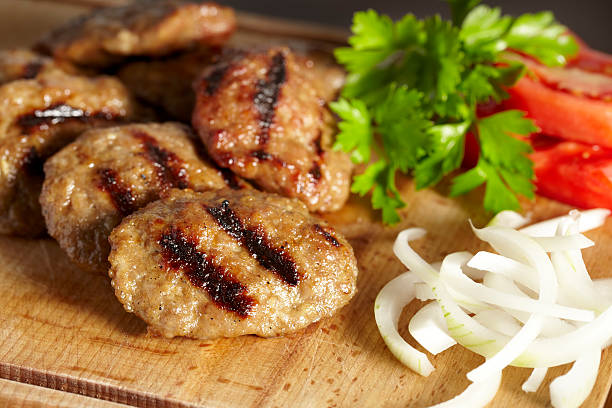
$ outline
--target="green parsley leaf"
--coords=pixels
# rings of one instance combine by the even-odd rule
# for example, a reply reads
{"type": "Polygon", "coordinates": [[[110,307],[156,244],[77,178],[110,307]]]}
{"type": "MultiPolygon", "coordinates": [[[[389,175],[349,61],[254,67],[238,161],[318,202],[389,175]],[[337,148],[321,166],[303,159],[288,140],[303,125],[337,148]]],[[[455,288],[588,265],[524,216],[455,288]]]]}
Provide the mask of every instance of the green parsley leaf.
{"type": "Polygon", "coordinates": [[[373,132],[371,126],[371,119],[370,114],[366,106],[361,100],[357,99],[348,100],[341,98],[339,101],[330,103],[330,107],[342,120],[338,125],[340,132],[337,136],[333,149],[341,149],[347,152],[352,152],[351,158],[353,162],[358,163],[368,162],[370,159],[371,146],[373,142],[373,132]]]}
{"type": "Polygon", "coordinates": [[[375,121],[378,125],[375,131],[381,136],[383,147],[391,163],[394,163],[399,170],[406,172],[415,166],[419,157],[424,153],[422,146],[426,141],[427,136],[425,131],[432,123],[422,117],[421,102],[421,94],[415,90],[409,90],[404,86],[399,87],[394,85],[389,88],[389,93],[385,101],[375,108],[375,121]]]}
{"type": "Polygon", "coordinates": [[[352,29],[353,35],[349,40],[349,44],[356,50],[384,50],[393,48],[393,39],[394,23],[388,16],[379,14],[375,11],[371,9],[364,12],[356,12],[354,15],[352,29]]]}
{"type": "Polygon", "coordinates": [[[361,174],[354,177],[354,182],[351,187],[352,192],[363,196],[369,193],[378,183],[381,174],[386,170],[387,164],[384,160],[380,160],[370,165],[362,174],[361,174]]]}
{"type": "Polygon", "coordinates": [[[383,222],[387,224],[394,224],[400,221],[397,210],[405,206],[395,185],[395,175],[396,169],[383,160],[379,160],[367,168],[365,172],[360,175],[355,176],[351,191],[363,196],[371,191],[372,195],[371,199],[372,207],[377,210],[382,210],[382,214],[383,222]]]}
{"type": "Polygon", "coordinates": [[[564,65],[567,61],[567,57],[575,55],[578,50],[578,46],[573,36],[567,34],[567,29],[563,26],[555,22],[552,12],[541,12],[534,14],[525,14],[517,18],[513,23],[509,31],[504,38],[507,43],[509,48],[519,50],[536,58],[541,62],[547,65],[564,65]]]}
{"type": "Polygon", "coordinates": [[[452,181],[450,196],[453,197],[464,194],[478,187],[487,181],[487,173],[481,168],[483,167],[477,165],[473,168],[454,178],[452,181]]]}
{"type": "Polygon", "coordinates": [[[428,144],[429,150],[429,155],[416,166],[415,173],[416,188],[420,189],[428,187],[436,183],[445,175],[457,169],[460,165],[463,158],[465,135],[470,125],[469,121],[456,124],[437,125],[430,128],[428,133],[430,137],[428,144]]]}
{"type": "Polygon", "coordinates": [[[452,21],[455,26],[460,26],[470,11],[479,4],[481,0],[447,0],[448,3],[451,9],[452,21]]]}
{"type": "Polygon", "coordinates": [[[519,204],[516,194],[521,194],[529,198],[533,198],[533,164],[526,155],[532,150],[529,144],[512,135],[528,135],[539,130],[532,121],[524,117],[524,112],[515,110],[507,110],[481,119],[477,121],[478,137],[481,149],[481,156],[476,167],[454,179],[451,189],[451,196],[462,194],[486,182],[484,206],[488,211],[498,212],[505,209],[519,209],[519,204]]]}
{"type": "Polygon", "coordinates": [[[355,13],[349,45],[335,50],[336,59],[349,70],[340,101],[330,104],[331,108],[340,118],[339,133],[334,147],[348,152],[355,163],[369,163],[374,150],[377,161],[368,165],[363,173],[354,178],[352,191],[363,195],[371,193],[372,207],[382,210],[384,223],[394,223],[400,220],[396,211],[404,205],[395,185],[396,171],[414,175],[417,189],[430,187],[461,166],[467,132],[471,131],[477,138],[482,153],[476,167],[452,179],[451,196],[463,194],[481,185],[485,185],[484,207],[488,210],[516,209],[519,204],[517,195],[533,197],[533,165],[527,155],[530,151],[530,146],[519,138],[538,130],[534,123],[518,111],[503,111],[485,118],[477,118],[477,105],[492,102],[499,102],[508,97],[506,89],[514,84],[525,72],[524,65],[507,57],[506,50],[517,50],[530,55],[549,65],[563,64],[577,49],[576,42],[549,12],[523,15],[517,18],[502,15],[500,9],[478,4],[479,0],[449,0],[453,18],[453,24],[436,16],[420,20],[410,13],[397,22],[372,10],[355,13]]]}
{"type": "Polygon", "coordinates": [[[484,54],[490,58],[506,48],[506,43],[502,38],[509,28],[512,23],[512,18],[508,16],[501,17],[501,8],[492,8],[482,5],[473,9],[466,17],[461,27],[460,36],[465,45],[468,52],[474,54],[484,54]]]}
{"type": "Polygon", "coordinates": [[[533,150],[527,142],[520,140],[512,135],[528,135],[539,130],[532,120],[524,117],[526,113],[516,110],[506,110],[479,120],[477,123],[478,133],[478,138],[481,150],[481,154],[488,162],[497,167],[521,174],[530,179],[533,177],[533,162],[525,155],[533,150]]]}

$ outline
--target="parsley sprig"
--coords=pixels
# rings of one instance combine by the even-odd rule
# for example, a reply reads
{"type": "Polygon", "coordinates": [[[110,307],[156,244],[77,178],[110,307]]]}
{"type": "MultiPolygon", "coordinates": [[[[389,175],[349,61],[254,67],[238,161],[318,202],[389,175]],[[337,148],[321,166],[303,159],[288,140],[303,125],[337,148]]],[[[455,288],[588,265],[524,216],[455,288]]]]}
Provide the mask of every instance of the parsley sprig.
{"type": "Polygon", "coordinates": [[[372,10],[355,13],[349,47],[337,48],[334,55],[349,73],[340,99],[330,105],[341,120],[335,148],[349,152],[354,163],[368,163],[365,171],[354,178],[352,191],[361,195],[370,194],[373,208],[382,210],[383,221],[390,225],[400,220],[397,210],[405,206],[395,184],[396,171],[414,175],[417,189],[431,187],[462,164],[466,135],[469,131],[477,137],[481,153],[476,167],[453,178],[450,195],[457,196],[485,184],[484,208],[493,212],[519,208],[518,195],[533,197],[533,162],[525,155],[531,151],[530,145],[516,137],[537,131],[535,124],[520,111],[506,110],[480,119],[476,114],[478,104],[501,101],[507,97],[506,88],[513,85],[525,72],[525,67],[516,61],[504,59],[504,51],[513,50],[529,55],[547,65],[564,65],[568,56],[577,52],[577,44],[565,27],[556,23],[551,12],[522,15],[516,18],[502,15],[500,9],[478,4],[480,0],[448,0],[453,16],[451,23],[436,16],[420,20],[410,13],[397,22],[372,10]]]}

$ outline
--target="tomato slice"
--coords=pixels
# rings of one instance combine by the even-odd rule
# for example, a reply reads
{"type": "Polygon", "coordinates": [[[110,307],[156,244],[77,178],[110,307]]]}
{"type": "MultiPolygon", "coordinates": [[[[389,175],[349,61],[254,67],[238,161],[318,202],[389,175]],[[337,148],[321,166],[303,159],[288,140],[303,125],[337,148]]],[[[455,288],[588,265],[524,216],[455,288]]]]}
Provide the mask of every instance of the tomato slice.
{"type": "Polygon", "coordinates": [[[584,208],[602,207],[612,209],[612,150],[596,146],[573,142],[543,140],[542,137],[535,137],[532,142],[535,150],[530,156],[534,163],[537,193],[541,195],[579,207],[584,208]]]}
{"type": "Polygon", "coordinates": [[[569,61],[567,65],[569,67],[573,67],[592,72],[599,73],[609,76],[612,76],[612,56],[592,49],[578,37],[572,33],[579,44],[579,52],[575,59],[569,61]]]}
{"type": "Polygon", "coordinates": [[[527,66],[529,73],[518,81],[516,85],[508,90],[510,98],[502,103],[505,109],[519,109],[527,112],[528,117],[533,118],[543,133],[569,140],[612,147],[612,76],[606,75],[612,68],[612,57],[592,50],[585,46],[581,46],[578,56],[566,67],[548,67],[524,56],[509,54],[508,58],[519,60],[527,66]]]}
{"type": "Polygon", "coordinates": [[[503,102],[505,109],[517,109],[526,111],[528,116],[533,118],[543,133],[566,139],[605,146],[612,147],[612,102],[569,92],[565,90],[558,89],[543,81],[525,76],[518,81],[516,85],[508,90],[510,98],[503,102]]]}

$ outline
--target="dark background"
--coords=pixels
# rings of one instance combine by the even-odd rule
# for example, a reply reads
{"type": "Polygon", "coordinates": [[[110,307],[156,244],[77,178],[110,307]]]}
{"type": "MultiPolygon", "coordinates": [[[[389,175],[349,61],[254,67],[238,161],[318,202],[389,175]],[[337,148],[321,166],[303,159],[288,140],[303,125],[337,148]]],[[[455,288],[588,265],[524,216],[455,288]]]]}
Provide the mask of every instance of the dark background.
{"type": "MultiPolygon", "coordinates": [[[[449,13],[446,3],[441,0],[348,0],[287,0],[283,1],[273,0],[226,0],[222,2],[241,10],[264,14],[349,28],[353,11],[371,8],[397,19],[406,13],[411,12],[420,17],[438,13],[448,17],[449,13]]],[[[550,10],[554,12],[557,19],[575,32],[594,48],[612,53],[612,0],[485,0],[484,3],[493,6],[501,6],[504,13],[514,15],[545,10],[550,10]]]]}

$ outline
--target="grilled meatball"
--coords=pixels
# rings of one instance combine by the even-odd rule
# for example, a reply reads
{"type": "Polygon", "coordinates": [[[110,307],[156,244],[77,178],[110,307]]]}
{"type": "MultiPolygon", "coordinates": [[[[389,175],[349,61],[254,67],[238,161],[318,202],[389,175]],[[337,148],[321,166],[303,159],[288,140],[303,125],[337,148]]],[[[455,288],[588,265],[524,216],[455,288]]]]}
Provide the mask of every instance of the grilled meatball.
{"type": "Polygon", "coordinates": [[[330,149],[335,129],[334,121],[326,105],[326,83],[320,75],[322,71],[314,69],[310,60],[295,55],[285,48],[274,48],[264,53],[244,53],[238,57],[225,59],[205,71],[197,86],[196,95],[197,101],[192,120],[210,155],[220,166],[229,168],[240,176],[251,180],[265,190],[300,199],[313,211],[331,211],[339,209],[348,197],[352,166],[348,155],[330,149]]]}
{"type": "Polygon", "coordinates": [[[107,77],[89,78],[73,76],[57,72],[39,75],[36,79],[13,81],[0,87],[0,172],[0,233],[28,236],[35,236],[44,232],[44,223],[39,204],[39,196],[43,178],[42,166],[45,159],[78,136],[83,131],[94,126],[108,126],[124,119],[131,114],[131,104],[127,91],[118,80],[107,77]]]}
{"type": "Polygon", "coordinates": [[[186,126],[175,123],[161,124],[135,124],[103,129],[90,130],[57,153],[45,163],[45,179],[40,199],[49,234],[56,239],[72,260],[85,269],[107,274],[109,265],[107,260],[109,251],[108,237],[113,228],[127,215],[148,203],[157,199],[171,188],[190,188],[201,191],[226,187],[229,183],[237,189],[243,186],[223,177],[222,173],[204,160],[196,150],[192,133],[186,126]]]}
{"type": "Polygon", "coordinates": [[[0,50],[0,84],[2,84],[20,79],[32,79],[41,74],[58,69],[57,65],[52,59],[25,49],[11,49],[9,50],[0,50]]]}
{"type": "Polygon", "coordinates": [[[323,221],[309,214],[305,205],[297,200],[251,190],[222,190],[200,193],[173,190],[168,197],[153,203],[126,218],[111,234],[110,274],[115,292],[127,311],[135,313],[146,321],[151,332],[168,337],[183,336],[202,339],[253,334],[266,337],[290,333],[332,314],[347,303],[356,291],[357,266],[352,249],[345,239],[323,221]]]}
{"type": "Polygon", "coordinates": [[[137,0],[125,6],[99,9],[90,14],[78,18],[50,33],[37,44],[37,49],[60,59],[66,59],[80,65],[103,67],[115,64],[127,56],[160,56],[199,45],[220,45],[228,39],[235,29],[236,23],[233,10],[214,3],[194,0],[137,0]]]}
{"type": "Polygon", "coordinates": [[[118,76],[122,81],[138,99],[161,110],[170,118],[184,122],[189,123],[195,102],[195,95],[192,84],[206,66],[210,65],[217,53],[207,50],[199,50],[170,57],[157,59],[131,62],[123,66],[118,72],[118,76]]]}

